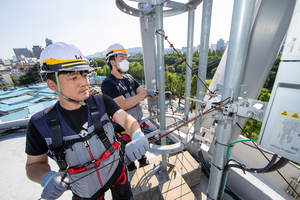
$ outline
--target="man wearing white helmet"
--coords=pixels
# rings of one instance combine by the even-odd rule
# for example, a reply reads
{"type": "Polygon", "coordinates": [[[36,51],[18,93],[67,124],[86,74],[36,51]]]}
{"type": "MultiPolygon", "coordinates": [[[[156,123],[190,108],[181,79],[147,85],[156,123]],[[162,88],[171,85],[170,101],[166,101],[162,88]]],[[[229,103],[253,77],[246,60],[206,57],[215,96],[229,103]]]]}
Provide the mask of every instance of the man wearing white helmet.
{"type": "MultiPolygon", "coordinates": [[[[101,86],[102,93],[107,95],[114,99],[117,104],[124,110],[138,121],[140,121],[143,116],[142,109],[139,103],[142,100],[146,97],[154,97],[158,95],[158,92],[154,90],[147,90],[141,86],[137,82],[131,75],[125,73],[129,68],[129,62],[126,60],[127,56],[127,51],[123,46],[118,43],[108,46],[106,57],[107,63],[110,67],[111,71],[110,75],[104,80],[101,86]]],[[[115,129],[118,134],[123,138],[123,142],[127,143],[130,142],[130,137],[127,137],[123,128],[119,126],[120,122],[116,119],[113,119],[114,123],[116,121],[115,125],[115,129]]],[[[146,156],[144,156],[139,160],[140,167],[147,165],[148,163],[146,156]]],[[[136,169],[134,162],[132,162],[127,166],[129,171],[136,169]]]]}
{"type": "Polygon", "coordinates": [[[73,199],[103,199],[105,191],[111,188],[113,199],[130,199],[130,188],[127,179],[127,172],[124,166],[124,157],[114,134],[114,130],[109,118],[112,117],[119,121],[126,131],[132,137],[133,141],[125,147],[126,151],[126,158],[127,162],[136,160],[141,158],[149,148],[149,144],[147,139],[141,131],[137,121],[123,110],[109,97],[105,95],[89,95],[89,81],[87,77],[87,73],[92,70],[89,63],[75,46],[60,42],[48,46],[41,54],[40,58],[42,62],[41,71],[47,72],[47,84],[49,88],[57,93],[59,100],[55,105],[44,110],[34,115],[29,122],[28,125],[25,150],[27,154],[26,171],[29,179],[40,184],[44,187],[41,197],[44,199],[58,199],[66,190],[70,189],[73,193],[73,199]],[[48,163],[48,156],[55,160],[61,170],[58,172],[52,171],[48,163]]]}

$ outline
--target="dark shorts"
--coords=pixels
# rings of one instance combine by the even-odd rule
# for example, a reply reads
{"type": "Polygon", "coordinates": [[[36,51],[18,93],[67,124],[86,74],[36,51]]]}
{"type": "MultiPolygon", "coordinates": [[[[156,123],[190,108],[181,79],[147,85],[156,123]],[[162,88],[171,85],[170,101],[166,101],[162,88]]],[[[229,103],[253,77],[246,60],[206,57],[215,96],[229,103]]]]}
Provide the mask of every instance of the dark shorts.
{"type": "Polygon", "coordinates": [[[130,183],[129,185],[127,174],[127,170],[124,164],[120,161],[116,170],[112,177],[109,180],[101,189],[90,198],[81,198],[75,195],[73,196],[73,200],[104,200],[104,193],[109,189],[110,189],[112,194],[112,198],[115,200],[130,200],[131,192],[130,183]]]}

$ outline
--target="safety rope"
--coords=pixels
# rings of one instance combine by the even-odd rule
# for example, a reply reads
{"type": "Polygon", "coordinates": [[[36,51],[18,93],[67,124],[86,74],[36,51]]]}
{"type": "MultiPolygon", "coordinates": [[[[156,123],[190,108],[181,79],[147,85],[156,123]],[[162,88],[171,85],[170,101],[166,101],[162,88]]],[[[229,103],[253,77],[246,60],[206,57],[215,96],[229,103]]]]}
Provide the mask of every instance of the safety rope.
{"type": "Polygon", "coordinates": [[[198,79],[207,90],[208,92],[209,90],[209,94],[214,94],[214,92],[210,91],[206,84],[205,84],[192,68],[181,55],[174,46],[168,39],[168,36],[165,36],[165,34],[164,30],[160,29],[159,29],[155,32],[156,36],[157,34],[162,36],[170,45],[170,48],[174,48],[173,49],[181,58],[191,70],[192,71],[194,75],[196,75],[198,79]]]}
{"type": "Polygon", "coordinates": [[[177,130],[182,127],[192,122],[192,121],[196,121],[198,118],[202,117],[207,114],[212,112],[222,107],[223,107],[228,104],[233,102],[234,99],[233,99],[222,105],[221,105],[220,104],[230,99],[230,97],[227,98],[221,101],[213,107],[193,118],[182,124],[176,128],[163,135],[159,136],[151,141],[149,142],[152,143],[168,135],[176,130],[177,130]],[[218,107],[215,106],[219,105],[220,105],[220,106],[218,107]]]}

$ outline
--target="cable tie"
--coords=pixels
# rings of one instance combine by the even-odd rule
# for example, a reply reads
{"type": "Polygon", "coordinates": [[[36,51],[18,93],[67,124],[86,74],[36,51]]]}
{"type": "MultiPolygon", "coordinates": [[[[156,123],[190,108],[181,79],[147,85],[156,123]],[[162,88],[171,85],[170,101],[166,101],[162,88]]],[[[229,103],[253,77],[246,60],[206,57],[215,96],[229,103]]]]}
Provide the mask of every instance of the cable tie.
{"type": "Polygon", "coordinates": [[[215,144],[215,145],[218,144],[224,146],[231,147],[233,147],[229,144],[230,145],[226,144],[219,143],[216,139],[215,144]]]}
{"type": "Polygon", "coordinates": [[[220,171],[224,170],[223,169],[217,166],[213,163],[211,164],[218,169],[220,171]]]}
{"type": "Polygon", "coordinates": [[[214,200],[216,199],[211,198],[207,192],[207,198],[214,200]]]}

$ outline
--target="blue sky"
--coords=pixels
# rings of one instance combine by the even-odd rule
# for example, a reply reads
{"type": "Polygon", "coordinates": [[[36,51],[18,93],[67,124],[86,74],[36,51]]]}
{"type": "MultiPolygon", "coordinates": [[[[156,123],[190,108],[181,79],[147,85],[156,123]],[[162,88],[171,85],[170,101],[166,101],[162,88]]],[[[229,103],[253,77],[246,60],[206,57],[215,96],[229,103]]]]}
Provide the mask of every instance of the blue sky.
{"type": "MultiPolygon", "coordinates": [[[[12,48],[23,48],[27,47],[31,49],[33,45],[39,45],[45,48],[45,38],[52,39],[53,42],[64,42],[75,45],[82,51],[84,55],[89,55],[98,52],[106,50],[109,45],[115,43],[120,43],[126,48],[141,47],[141,39],[139,18],[127,15],[119,10],[115,4],[115,0],[49,0],[0,0],[1,8],[0,17],[1,23],[0,46],[0,58],[11,59],[14,54],[12,48]]],[[[231,18],[233,7],[233,0],[213,0],[212,24],[211,28],[210,43],[215,44],[221,37],[226,41],[229,39],[231,18]]],[[[172,17],[164,18],[164,26],[165,32],[173,46],[179,49],[187,45],[187,32],[188,12],[172,17]]],[[[201,33],[202,3],[196,8],[195,21],[194,46],[199,45],[201,33]]],[[[125,0],[123,1],[136,8],[138,3],[125,0]]],[[[175,0],[174,1],[186,3],[189,0],[175,0]]],[[[165,48],[169,47],[168,43],[165,43],[165,48]]]]}

